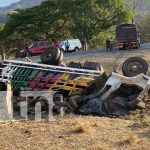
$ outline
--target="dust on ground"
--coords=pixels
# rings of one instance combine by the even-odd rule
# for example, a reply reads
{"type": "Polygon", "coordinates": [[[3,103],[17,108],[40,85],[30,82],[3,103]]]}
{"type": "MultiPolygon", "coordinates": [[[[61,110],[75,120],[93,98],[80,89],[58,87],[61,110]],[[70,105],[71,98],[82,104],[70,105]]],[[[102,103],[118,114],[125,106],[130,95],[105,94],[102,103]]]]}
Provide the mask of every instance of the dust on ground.
{"type": "MultiPolygon", "coordinates": [[[[43,122],[27,121],[19,121],[0,123],[0,150],[8,150],[10,149],[15,150],[21,149],[20,150],[28,149],[33,150],[93,150],[139,150],[149,150],[150,144],[150,115],[147,114],[145,117],[142,116],[140,110],[139,112],[135,112],[130,116],[126,116],[119,119],[89,116],[82,116],[68,115],[62,118],[59,118],[52,122],[42,121],[43,122]]],[[[149,50],[137,51],[128,51],[124,54],[126,52],[122,51],[111,53],[107,53],[99,54],[99,56],[93,56],[83,57],[77,58],[65,59],[65,62],[74,61],[79,62],[83,62],[87,60],[92,61],[96,61],[101,63],[104,69],[110,73],[112,69],[112,62],[120,63],[123,56],[125,61],[125,59],[132,56],[139,56],[145,59],[150,62],[149,50]]]]}

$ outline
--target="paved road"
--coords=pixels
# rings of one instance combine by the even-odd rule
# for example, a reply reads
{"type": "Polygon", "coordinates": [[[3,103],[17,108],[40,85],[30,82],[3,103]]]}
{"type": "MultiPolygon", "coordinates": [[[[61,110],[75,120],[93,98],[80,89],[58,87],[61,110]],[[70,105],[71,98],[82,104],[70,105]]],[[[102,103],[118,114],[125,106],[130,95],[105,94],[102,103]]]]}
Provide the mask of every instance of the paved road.
{"type": "MultiPolygon", "coordinates": [[[[76,52],[72,53],[66,53],[64,56],[67,58],[75,58],[82,57],[86,56],[84,57],[89,56],[94,56],[98,54],[104,53],[108,53],[106,51],[106,49],[99,49],[101,50],[96,50],[88,51],[84,52],[86,51],[82,51],[77,53],[76,52]]],[[[150,44],[142,44],[140,48],[138,50],[149,49],[150,49],[150,44]]],[[[114,51],[121,51],[117,48],[114,48],[113,52],[114,51]]],[[[136,52],[137,50],[138,49],[134,49],[136,52]]]]}
{"type": "MultiPolygon", "coordinates": [[[[99,55],[103,53],[107,53],[105,48],[103,49],[98,50],[86,51],[75,52],[69,53],[65,53],[64,56],[66,58],[76,58],[90,56],[97,56],[99,53],[99,55]]],[[[150,49],[150,44],[142,44],[140,48],[139,47],[138,51],[145,49],[150,49]]],[[[34,62],[39,62],[40,60],[40,56],[35,56],[29,59],[33,60],[31,61],[34,62]]],[[[119,49],[115,48],[114,49],[115,52],[120,51],[119,49]]],[[[137,49],[134,49],[134,51],[137,51],[137,49]]],[[[22,59],[17,59],[20,60],[24,60],[22,59]]]]}

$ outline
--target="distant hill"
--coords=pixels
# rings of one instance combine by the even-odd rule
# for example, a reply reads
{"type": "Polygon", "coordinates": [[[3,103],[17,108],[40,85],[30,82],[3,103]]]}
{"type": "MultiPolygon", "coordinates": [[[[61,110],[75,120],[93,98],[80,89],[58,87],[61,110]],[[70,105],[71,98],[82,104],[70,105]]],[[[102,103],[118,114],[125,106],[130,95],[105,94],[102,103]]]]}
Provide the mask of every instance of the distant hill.
{"type": "Polygon", "coordinates": [[[30,8],[37,5],[40,5],[42,1],[45,1],[43,0],[19,0],[21,1],[12,4],[6,7],[0,7],[0,23],[6,22],[8,18],[7,19],[7,14],[13,13],[16,9],[23,9],[30,8]]]}

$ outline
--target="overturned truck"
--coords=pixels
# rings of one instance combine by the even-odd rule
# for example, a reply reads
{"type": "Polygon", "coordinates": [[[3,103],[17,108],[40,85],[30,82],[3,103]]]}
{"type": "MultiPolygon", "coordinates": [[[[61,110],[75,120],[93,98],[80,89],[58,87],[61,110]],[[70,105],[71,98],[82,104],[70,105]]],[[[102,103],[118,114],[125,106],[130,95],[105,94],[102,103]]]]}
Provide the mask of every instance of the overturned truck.
{"type": "MultiPolygon", "coordinates": [[[[133,57],[126,60],[123,65],[122,69],[123,75],[113,72],[110,76],[106,75],[102,66],[99,66],[99,71],[86,69],[79,69],[67,67],[46,65],[28,62],[16,61],[3,61],[1,64],[0,78],[0,82],[5,83],[10,82],[12,85],[13,94],[16,98],[14,101],[14,108],[17,108],[19,102],[21,101],[22,97],[19,96],[20,91],[46,91],[48,92],[55,91],[54,95],[53,100],[55,104],[54,110],[59,112],[61,107],[64,107],[66,112],[74,112],[78,114],[85,115],[89,114],[103,116],[117,116],[128,115],[131,110],[138,108],[145,108],[146,104],[149,99],[150,81],[150,77],[146,75],[148,68],[146,61],[140,58],[133,57]],[[60,95],[63,95],[64,99],[62,103],[60,100],[60,95]]],[[[48,105],[47,101],[46,101],[40,97],[35,101],[30,101],[33,112],[34,110],[34,106],[37,101],[43,102],[44,103],[42,111],[48,111],[46,105],[48,105]]]]}

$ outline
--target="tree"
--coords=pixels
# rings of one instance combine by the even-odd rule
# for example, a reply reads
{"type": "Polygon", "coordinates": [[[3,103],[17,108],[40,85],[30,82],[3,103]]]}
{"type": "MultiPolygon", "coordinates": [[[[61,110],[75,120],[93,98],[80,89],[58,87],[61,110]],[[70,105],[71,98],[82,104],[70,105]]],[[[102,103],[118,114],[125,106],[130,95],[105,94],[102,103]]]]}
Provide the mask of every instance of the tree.
{"type": "Polygon", "coordinates": [[[40,5],[35,7],[24,10],[17,10],[17,13],[11,14],[8,21],[5,26],[3,32],[0,33],[0,38],[4,40],[6,44],[9,38],[9,41],[14,41],[13,44],[10,44],[11,46],[18,41],[29,42],[32,40],[48,40],[53,42],[57,39],[61,39],[72,38],[72,37],[81,39],[85,43],[89,43],[92,38],[97,35],[113,26],[126,22],[130,20],[132,15],[131,11],[124,5],[123,0],[82,0],[47,0],[40,5]]]}
{"type": "MultiPolygon", "coordinates": [[[[2,57],[3,60],[5,56],[4,57],[4,52],[3,43],[0,39],[0,54],[2,57]]],[[[0,31],[1,33],[4,28],[4,24],[0,23],[0,31]]]]}
{"type": "Polygon", "coordinates": [[[4,24],[0,23],[0,30],[1,32],[4,28],[4,24]]]}
{"type": "MultiPolygon", "coordinates": [[[[31,41],[36,40],[45,40],[54,41],[57,39],[61,38],[63,35],[68,34],[67,30],[65,30],[66,26],[65,28],[66,23],[69,18],[68,17],[67,11],[65,9],[67,8],[60,6],[64,9],[60,9],[59,1],[57,1],[49,0],[49,1],[42,3],[42,5],[34,7],[29,9],[23,10],[17,10],[17,13],[11,14],[9,20],[6,24],[4,29],[0,34],[1,41],[2,40],[4,40],[4,44],[9,51],[12,51],[17,48],[23,47],[23,45],[29,44],[31,41]],[[13,50],[10,49],[10,45],[12,49],[13,50]],[[6,43],[10,43],[9,45],[6,43]],[[65,11],[66,13],[63,12],[65,11]]],[[[64,4],[66,3],[61,3],[64,4]]]]}
{"type": "Polygon", "coordinates": [[[132,19],[132,23],[134,23],[138,24],[138,23],[143,17],[146,11],[147,11],[145,7],[146,3],[146,0],[125,0],[125,2],[129,8],[133,11],[134,15],[132,19]]]}
{"type": "Polygon", "coordinates": [[[150,15],[148,15],[142,19],[139,24],[141,34],[141,38],[143,43],[149,43],[150,39],[150,15]]]}
{"type": "Polygon", "coordinates": [[[125,6],[122,0],[85,0],[76,0],[73,6],[72,13],[73,22],[71,28],[71,32],[74,36],[78,37],[86,43],[90,43],[89,42],[93,37],[106,30],[113,26],[123,23],[126,23],[131,19],[132,15],[131,11],[126,7],[125,6]]]}
{"type": "Polygon", "coordinates": [[[10,19],[6,24],[4,31],[4,36],[6,37],[16,32],[19,34],[21,34],[22,37],[30,39],[35,39],[35,40],[39,39],[48,40],[46,39],[51,39],[53,40],[58,37],[63,35],[59,35],[64,33],[62,33],[62,32],[65,27],[65,23],[67,22],[69,18],[67,8],[66,8],[64,0],[61,1],[63,2],[59,2],[58,0],[51,0],[44,2],[39,6],[34,7],[29,9],[23,10],[18,10],[17,13],[10,15],[10,19]]]}

